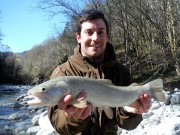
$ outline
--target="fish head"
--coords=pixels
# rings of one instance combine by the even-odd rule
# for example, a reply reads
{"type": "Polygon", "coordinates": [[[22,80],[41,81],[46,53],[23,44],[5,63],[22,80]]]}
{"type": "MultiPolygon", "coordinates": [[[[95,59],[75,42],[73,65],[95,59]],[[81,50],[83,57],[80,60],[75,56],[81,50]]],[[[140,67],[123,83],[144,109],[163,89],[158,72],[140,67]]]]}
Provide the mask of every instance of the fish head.
{"type": "Polygon", "coordinates": [[[60,100],[66,93],[67,92],[64,86],[65,85],[64,82],[61,81],[57,83],[51,82],[53,81],[49,81],[44,83],[43,83],[32,88],[33,89],[28,90],[27,94],[28,94],[30,98],[32,97],[33,99],[28,101],[27,104],[33,106],[49,106],[56,105],[60,100]]]}

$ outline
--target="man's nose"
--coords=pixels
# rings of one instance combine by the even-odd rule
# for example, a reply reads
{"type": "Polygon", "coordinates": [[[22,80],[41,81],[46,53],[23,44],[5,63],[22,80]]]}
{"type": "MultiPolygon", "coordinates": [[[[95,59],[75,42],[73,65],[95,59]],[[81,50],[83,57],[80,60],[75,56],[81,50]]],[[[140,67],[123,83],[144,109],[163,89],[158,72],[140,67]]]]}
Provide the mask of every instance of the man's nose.
{"type": "Polygon", "coordinates": [[[92,40],[95,41],[98,39],[98,35],[97,32],[94,32],[92,36],[92,40]]]}

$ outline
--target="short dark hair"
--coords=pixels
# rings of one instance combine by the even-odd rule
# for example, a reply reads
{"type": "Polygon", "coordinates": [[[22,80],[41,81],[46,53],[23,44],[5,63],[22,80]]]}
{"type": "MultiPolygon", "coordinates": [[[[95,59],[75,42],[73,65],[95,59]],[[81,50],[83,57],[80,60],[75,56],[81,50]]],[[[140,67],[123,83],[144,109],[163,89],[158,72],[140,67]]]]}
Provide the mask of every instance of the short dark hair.
{"type": "Polygon", "coordinates": [[[89,20],[102,19],[104,21],[106,28],[107,34],[109,37],[109,25],[105,17],[104,18],[104,14],[99,10],[95,9],[90,9],[92,10],[86,10],[82,11],[82,13],[80,15],[80,19],[78,20],[77,27],[77,32],[80,36],[80,34],[82,27],[82,23],[83,23],[89,20]]]}

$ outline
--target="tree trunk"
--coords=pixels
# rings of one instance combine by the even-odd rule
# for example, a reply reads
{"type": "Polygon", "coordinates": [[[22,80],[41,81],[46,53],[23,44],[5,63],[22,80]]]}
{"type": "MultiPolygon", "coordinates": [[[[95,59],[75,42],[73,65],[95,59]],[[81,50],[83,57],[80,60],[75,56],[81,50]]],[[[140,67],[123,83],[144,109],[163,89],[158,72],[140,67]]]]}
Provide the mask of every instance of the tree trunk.
{"type": "Polygon", "coordinates": [[[178,76],[180,76],[180,63],[179,63],[176,61],[175,67],[177,75],[178,76]]]}

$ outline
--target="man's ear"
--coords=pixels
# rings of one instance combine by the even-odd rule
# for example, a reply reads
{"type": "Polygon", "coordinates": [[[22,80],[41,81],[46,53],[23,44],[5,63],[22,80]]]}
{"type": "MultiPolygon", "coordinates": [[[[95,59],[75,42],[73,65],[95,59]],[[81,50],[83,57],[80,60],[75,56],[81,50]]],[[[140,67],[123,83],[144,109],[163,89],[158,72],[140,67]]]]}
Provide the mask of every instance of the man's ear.
{"type": "Polygon", "coordinates": [[[76,34],[76,38],[78,43],[81,43],[81,38],[79,34],[77,32],[76,34]]]}

